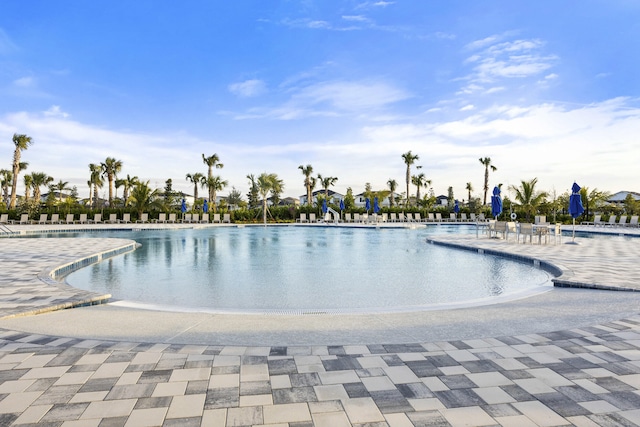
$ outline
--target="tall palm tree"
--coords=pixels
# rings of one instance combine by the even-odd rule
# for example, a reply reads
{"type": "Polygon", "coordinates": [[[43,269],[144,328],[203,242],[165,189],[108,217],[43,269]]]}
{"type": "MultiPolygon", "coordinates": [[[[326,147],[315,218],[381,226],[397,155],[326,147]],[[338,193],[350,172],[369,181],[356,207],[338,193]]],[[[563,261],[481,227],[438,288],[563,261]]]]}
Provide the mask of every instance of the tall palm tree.
{"type": "Polygon", "coordinates": [[[33,142],[31,137],[23,134],[18,134],[14,133],[13,138],[13,142],[15,146],[13,161],[12,182],[12,188],[9,208],[14,209],[16,205],[17,193],[17,186],[18,176],[21,169],[21,164],[20,160],[22,151],[27,149],[33,142]]]}
{"type": "Polygon", "coordinates": [[[91,163],[93,164],[89,164],[90,174],[90,178],[88,182],[90,189],[90,198],[89,205],[96,209],[98,200],[98,189],[103,187],[104,183],[102,176],[102,168],[100,164],[95,164],[91,163]]]}
{"type": "Polygon", "coordinates": [[[411,172],[411,165],[415,163],[415,161],[419,160],[419,155],[414,155],[409,151],[406,153],[402,154],[403,161],[406,165],[406,192],[407,190],[406,199],[406,205],[409,206],[410,194],[411,172]]]}
{"type": "Polygon", "coordinates": [[[51,188],[58,191],[59,195],[59,203],[62,203],[62,192],[66,190],[71,190],[68,186],[68,182],[65,182],[61,180],[59,180],[59,182],[50,186],[50,188],[51,188]]]}
{"type": "Polygon", "coordinates": [[[253,174],[249,174],[246,176],[249,181],[250,186],[249,191],[247,195],[249,208],[253,209],[257,207],[259,202],[258,197],[259,193],[256,178],[253,174]]]}
{"type": "Polygon", "coordinates": [[[319,173],[317,178],[325,192],[325,197],[328,202],[329,198],[329,188],[330,186],[334,186],[338,179],[337,177],[323,177],[319,173]]]}
{"type": "Polygon", "coordinates": [[[420,174],[412,176],[412,182],[416,187],[417,191],[416,192],[416,203],[417,203],[421,200],[421,196],[420,191],[421,188],[431,184],[431,181],[426,179],[424,173],[420,173],[420,174]]]}
{"type": "Polygon", "coordinates": [[[129,194],[129,192],[134,186],[140,182],[137,176],[132,177],[129,175],[127,175],[126,178],[118,179],[115,182],[116,188],[123,187],[123,206],[127,206],[129,194]]]}
{"type": "Polygon", "coordinates": [[[302,172],[305,177],[304,184],[306,189],[307,197],[307,205],[311,207],[312,199],[312,191],[315,186],[316,182],[315,178],[311,176],[313,172],[313,167],[309,164],[305,166],[301,165],[297,166],[302,172]]]}
{"type": "Polygon", "coordinates": [[[213,176],[209,178],[206,178],[206,184],[210,192],[212,192],[210,196],[209,203],[211,208],[214,213],[216,212],[216,208],[217,192],[222,190],[228,185],[228,181],[224,180],[219,176],[213,176]]]}
{"type": "MultiPolygon", "coordinates": [[[[207,157],[203,152],[202,157],[203,161],[208,167],[208,172],[206,182],[214,182],[210,179],[213,177],[212,170],[213,168],[220,169],[224,167],[220,160],[219,156],[215,153],[207,157]]],[[[209,193],[208,195],[209,203],[215,203],[215,192],[218,190],[214,190],[211,186],[207,184],[209,193]]]]}
{"type": "Polygon", "coordinates": [[[487,196],[489,188],[489,169],[495,172],[498,169],[493,165],[491,164],[491,160],[489,157],[479,158],[480,163],[485,166],[484,183],[484,188],[483,186],[484,192],[483,205],[486,205],[487,201],[487,196]]]}
{"type": "Polygon", "coordinates": [[[162,198],[161,198],[157,189],[152,190],[149,186],[149,181],[144,182],[136,182],[131,189],[130,199],[130,204],[132,209],[137,212],[139,218],[141,217],[142,213],[151,209],[163,210],[164,206],[162,198]]]}
{"type": "Polygon", "coordinates": [[[3,201],[8,208],[10,198],[9,195],[9,187],[12,183],[13,175],[11,171],[6,169],[0,169],[0,185],[2,189],[3,197],[3,201]]]}
{"type": "Polygon", "coordinates": [[[273,173],[269,174],[263,173],[257,178],[256,182],[260,196],[262,197],[263,215],[263,221],[266,225],[267,204],[267,200],[269,193],[281,193],[284,188],[284,184],[282,180],[278,178],[277,174],[273,173]]]}
{"type": "Polygon", "coordinates": [[[105,161],[101,163],[102,176],[106,176],[108,182],[109,188],[109,206],[113,206],[113,185],[118,173],[122,170],[122,161],[116,159],[111,157],[107,157],[105,161]]]}
{"type": "Polygon", "coordinates": [[[468,203],[470,207],[471,201],[471,192],[473,191],[473,187],[471,182],[467,182],[469,183],[466,183],[466,187],[465,188],[468,192],[468,203]]]}
{"type": "Polygon", "coordinates": [[[512,185],[510,188],[515,191],[515,199],[519,204],[525,213],[526,221],[529,222],[531,214],[535,213],[539,205],[545,202],[546,198],[548,197],[548,193],[544,192],[536,192],[535,187],[537,183],[537,178],[534,178],[529,181],[521,181],[521,185],[518,187],[512,185]]]}
{"type": "Polygon", "coordinates": [[[48,186],[54,179],[43,172],[33,172],[30,174],[32,181],[32,186],[34,193],[34,200],[39,203],[41,196],[41,186],[48,186]]]}
{"type": "Polygon", "coordinates": [[[203,174],[198,172],[191,174],[186,174],[186,180],[190,182],[194,185],[194,204],[196,200],[197,202],[198,196],[198,185],[202,185],[206,180],[203,174]]]}
{"type": "Polygon", "coordinates": [[[387,184],[390,190],[389,200],[390,204],[390,207],[394,207],[394,193],[396,190],[398,185],[397,181],[393,179],[388,179],[387,184]]]}

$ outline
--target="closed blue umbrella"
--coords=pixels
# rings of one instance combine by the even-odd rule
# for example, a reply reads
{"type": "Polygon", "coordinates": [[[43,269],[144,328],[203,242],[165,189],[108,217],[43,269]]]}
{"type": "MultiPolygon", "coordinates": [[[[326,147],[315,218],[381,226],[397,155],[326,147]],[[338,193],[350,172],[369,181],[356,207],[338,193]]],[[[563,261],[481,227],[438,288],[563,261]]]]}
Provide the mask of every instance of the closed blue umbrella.
{"type": "Polygon", "coordinates": [[[380,210],[379,202],[378,197],[375,197],[374,199],[374,203],[373,212],[377,214],[380,210]]]}
{"type": "Polygon", "coordinates": [[[366,207],[367,213],[369,211],[371,207],[370,200],[369,198],[366,198],[365,205],[365,209],[366,207]]]}
{"type": "Polygon", "coordinates": [[[181,205],[181,212],[184,213],[187,211],[186,201],[183,197],[181,205]]]}
{"type": "Polygon", "coordinates": [[[575,219],[579,216],[584,212],[584,206],[583,208],[580,192],[579,194],[581,188],[578,184],[574,182],[572,189],[572,193],[569,200],[569,204],[568,213],[572,216],[573,220],[573,228],[572,243],[575,243],[575,219]]]}
{"type": "Polygon", "coordinates": [[[454,212],[457,214],[459,213],[460,209],[458,200],[455,200],[454,208],[454,212]]]}
{"type": "Polygon", "coordinates": [[[204,213],[208,213],[209,209],[208,203],[206,199],[205,198],[203,205],[203,211],[204,213]]]}
{"type": "Polygon", "coordinates": [[[493,196],[491,197],[492,215],[496,220],[498,215],[502,212],[502,200],[500,196],[500,190],[498,186],[495,186],[493,190],[493,196]]]}
{"type": "Polygon", "coordinates": [[[342,198],[340,201],[340,209],[342,212],[345,208],[344,201],[342,198]]]}
{"type": "Polygon", "coordinates": [[[323,200],[322,205],[322,210],[323,214],[326,214],[328,210],[327,208],[327,204],[326,200],[323,200]]]}

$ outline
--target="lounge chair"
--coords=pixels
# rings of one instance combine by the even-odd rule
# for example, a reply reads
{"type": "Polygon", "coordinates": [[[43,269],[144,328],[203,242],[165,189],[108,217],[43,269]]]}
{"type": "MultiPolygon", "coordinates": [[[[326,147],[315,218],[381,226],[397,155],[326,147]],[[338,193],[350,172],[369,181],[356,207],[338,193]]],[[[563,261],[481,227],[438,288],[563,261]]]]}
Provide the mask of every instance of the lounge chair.
{"type": "Polygon", "coordinates": [[[315,213],[310,213],[309,216],[309,222],[312,223],[318,222],[317,221],[315,213]]]}
{"type": "Polygon", "coordinates": [[[527,235],[529,238],[529,242],[532,243],[532,239],[534,234],[534,231],[533,224],[529,223],[520,223],[519,227],[518,240],[519,242],[519,238],[522,237],[523,241],[523,243],[527,243],[526,242],[527,235]]]}
{"type": "Polygon", "coordinates": [[[221,218],[219,213],[215,213],[213,216],[213,223],[221,223],[221,218]]]}
{"type": "Polygon", "coordinates": [[[170,213],[167,222],[170,223],[176,223],[177,219],[176,218],[176,214],[174,213],[170,213]]]}
{"type": "Polygon", "coordinates": [[[397,222],[397,214],[394,212],[390,213],[389,214],[389,222],[397,222]]]}
{"type": "Polygon", "coordinates": [[[8,224],[9,222],[8,218],[8,214],[1,214],[0,217],[0,224],[8,224]]]}
{"type": "Polygon", "coordinates": [[[124,213],[123,216],[122,220],[119,222],[124,223],[130,223],[131,221],[130,217],[130,213],[124,213]]]}
{"type": "Polygon", "coordinates": [[[157,223],[166,223],[167,220],[166,213],[159,213],[159,216],[157,220],[154,221],[157,223]]]}
{"type": "Polygon", "coordinates": [[[61,222],[59,218],[59,214],[55,213],[54,214],[53,213],[49,222],[48,220],[48,223],[53,224],[60,224],[61,222]]]}
{"type": "Polygon", "coordinates": [[[352,222],[352,217],[351,213],[345,213],[344,216],[344,222],[348,222],[346,223],[352,222]]]}
{"type": "Polygon", "coordinates": [[[188,214],[186,212],[183,216],[182,223],[191,223],[192,218],[192,214],[188,214]]]}
{"type": "Polygon", "coordinates": [[[80,216],[78,222],[80,224],[87,224],[89,222],[87,218],[87,214],[80,214],[80,216]]]}
{"type": "Polygon", "coordinates": [[[88,223],[93,223],[95,224],[102,223],[102,219],[101,216],[103,216],[99,213],[95,213],[97,214],[94,214],[94,218],[89,220],[88,219],[88,223]]]}
{"type": "Polygon", "coordinates": [[[415,213],[414,216],[414,220],[417,222],[422,222],[421,214],[419,213],[415,213]]]}
{"type": "Polygon", "coordinates": [[[109,223],[114,224],[118,222],[117,218],[117,214],[113,213],[112,212],[109,216],[109,219],[106,221],[105,222],[109,223]]]}
{"type": "Polygon", "coordinates": [[[618,223],[615,224],[618,226],[626,226],[627,219],[627,215],[622,215],[619,220],[618,223]]]}
{"type": "Polygon", "coordinates": [[[67,214],[66,216],[65,223],[68,224],[73,224],[75,223],[74,218],[74,214],[67,214]]]}
{"type": "Polygon", "coordinates": [[[359,223],[361,222],[360,215],[359,213],[353,213],[353,222],[355,223],[359,223]]]}
{"type": "Polygon", "coordinates": [[[468,222],[468,219],[466,213],[460,213],[460,216],[459,221],[462,222],[468,222]]]}
{"type": "Polygon", "coordinates": [[[307,221],[306,213],[300,213],[300,217],[295,221],[301,223],[306,223],[307,221]]]}
{"type": "Polygon", "coordinates": [[[202,217],[200,221],[202,223],[209,223],[209,214],[207,213],[203,213],[202,217]]]}
{"type": "Polygon", "coordinates": [[[616,215],[610,215],[609,220],[608,222],[604,223],[603,222],[603,226],[612,226],[616,225],[616,221],[617,217],[616,215]]]}
{"type": "Polygon", "coordinates": [[[145,223],[149,222],[148,215],[148,213],[141,213],[141,214],[140,218],[135,222],[139,223],[145,223]]]}
{"type": "Polygon", "coordinates": [[[196,223],[200,222],[200,217],[198,213],[196,213],[192,215],[191,221],[192,223],[196,223]]]}
{"type": "Polygon", "coordinates": [[[388,223],[388,214],[386,213],[382,213],[380,216],[380,222],[386,223],[387,221],[388,223]]]}
{"type": "Polygon", "coordinates": [[[366,223],[365,224],[369,222],[369,214],[367,213],[363,213],[360,219],[362,223],[366,223]]]}
{"type": "Polygon", "coordinates": [[[601,224],[601,215],[595,215],[594,217],[594,221],[583,221],[582,220],[581,225],[597,225],[601,224]]]}
{"type": "Polygon", "coordinates": [[[47,222],[48,214],[40,214],[40,217],[38,221],[38,224],[46,224],[47,222]]]}
{"type": "Polygon", "coordinates": [[[428,213],[427,222],[435,222],[435,214],[433,213],[428,213]]]}
{"type": "Polygon", "coordinates": [[[27,214],[21,214],[20,218],[21,219],[17,220],[10,221],[11,224],[28,224],[29,222],[29,215],[27,214]]]}
{"type": "Polygon", "coordinates": [[[470,221],[475,222],[477,221],[477,218],[475,213],[470,213],[470,221]]]}
{"type": "Polygon", "coordinates": [[[442,219],[441,213],[436,213],[435,216],[435,220],[436,222],[440,222],[444,221],[442,219]]]}
{"type": "Polygon", "coordinates": [[[517,242],[518,237],[518,233],[517,226],[515,222],[511,221],[512,222],[507,222],[507,229],[505,238],[508,242],[510,236],[513,235],[515,236],[517,242]]]}
{"type": "Polygon", "coordinates": [[[458,222],[458,219],[456,213],[450,213],[450,216],[449,221],[452,222],[458,222]]]}
{"type": "Polygon", "coordinates": [[[229,213],[225,213],[223,216],[223,223],[231,223],[230,213],[229,215],[229,213]]]}
{"type": "Polygon", "coordinates": [[[629,223],[625,224],[628,227],[638,227],[638,215],[633,215],[631,218],[629,223]]]}
{"type": "Polygon", "coordinates": [[[562,236],[561,223],[556,223],[554,227],[554,244],[562,243],[562,236]]]}

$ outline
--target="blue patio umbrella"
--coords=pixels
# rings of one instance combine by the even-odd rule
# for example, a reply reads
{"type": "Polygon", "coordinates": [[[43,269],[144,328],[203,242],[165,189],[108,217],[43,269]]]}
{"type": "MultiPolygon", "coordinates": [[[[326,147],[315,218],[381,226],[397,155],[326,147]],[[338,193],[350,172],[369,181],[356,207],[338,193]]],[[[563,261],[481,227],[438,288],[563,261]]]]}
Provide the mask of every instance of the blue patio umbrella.
{"type": "Polygon", "coordinates": [[[208,213],[209,210],[208,201],[205,199],[203,203],[203,211],[204,213],[208,213]]]}
{"type": "Polygon", "coordinates": [[[459,213],[460,209],[458,200],[455,200],[454,208],[454,212],[457,214],[459,213]]]}
{"type": "Polygon", "coordinates": [[[184,213],[187,211],[186,201],[183,197],[181,205],[181,212],[184,213]]]}
{"type": "Polygon", "coordinates": [[[365,206],[367,212],[369,211],[371,207],[370,200],[371,199],[367,198],[366,197],[365,206]]]}
{"type": "Polygon", "coordinates": [[[491,197],[492,215],[496,220],[498,215],[502,212],[502,200],[500,196],[500,190],[498,186],[495,186],[493,190],[493,196],[491,197]]]}
{"type": "Polygon", "coordinates": [[[379,202],[378,197],[375,197],[374,199],[374,203],[373,212],[377,214],[380,210],[379,202]]]}
{"type": "Polygon", "coordinates": [[[580,192],[579,194],[581,188],[578,184],[574,182],[572,188],[572,193],[569,200],[569,204],[568,213],[572,216],[573,220],[573,224],[572,243],[575,243],[575,219],[579,216],[584,212],[584,206],[583,208],[580,192]]]}
{"type": "Polygon", "coordinates": [[[326,200],[323,200],[322,205],[322,210],[323,214],[326,214],[328,210],[327,205],[327,204],[326,200]]]}
{"type": "Polygon", "coordinates": [[[339,206],[341,211],[343,211],[345,208],[344,201],[342,198],[340,201],[340,206],[339,206]]]}

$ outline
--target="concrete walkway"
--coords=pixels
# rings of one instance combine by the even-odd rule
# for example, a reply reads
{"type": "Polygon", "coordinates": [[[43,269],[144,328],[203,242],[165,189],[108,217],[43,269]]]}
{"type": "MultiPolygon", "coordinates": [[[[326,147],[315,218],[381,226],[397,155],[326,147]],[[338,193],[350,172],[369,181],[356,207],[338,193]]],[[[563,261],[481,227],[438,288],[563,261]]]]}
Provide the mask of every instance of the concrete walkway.
{"type": "MultiPolygon", "coordinates": [[[[640,425],[640,316],[640,293],[581,289],[554,289],[528,298],[495,305],[426,312],[344,316],[236,316],[201,313],[173,313],[131,309],[110,304],[77,308],[32,316],[20,315],[73,304],[89,304],[106,298],[41,280],[54,268],[86,258],[131,249],[132,242],[120,239],[72,239],[66,240],[0,239],[0,355],[0,425],[93,426],[203,425],[210,426],[365,426],[502,425],[506,426],[599,425],[640,425]]],[[[622,239],[581,239],[579,246],[535,246],[447,235],[435,241],[529,257],[561,267],[561,279],[577,283],[635,288],[638,275],[637,254],[638,241],[622,239]]]]}

